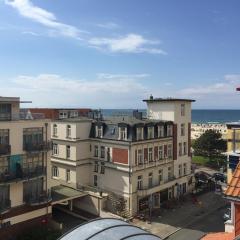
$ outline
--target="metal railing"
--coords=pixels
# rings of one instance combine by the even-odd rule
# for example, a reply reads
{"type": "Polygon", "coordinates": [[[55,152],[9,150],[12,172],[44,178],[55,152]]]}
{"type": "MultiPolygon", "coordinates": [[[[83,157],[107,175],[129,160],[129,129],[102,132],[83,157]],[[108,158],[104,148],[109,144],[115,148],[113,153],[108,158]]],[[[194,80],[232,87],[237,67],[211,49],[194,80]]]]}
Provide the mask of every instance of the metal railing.
{"type": "Polygon", "coordinates": [[[11,146],[8,144],[0,144],[0,155],[5,155],[10,154],[11,150],[11,146]]]}
{"type": "Polygon", "coordinates": [[[26,194],[24,197],[24,202],[29,205],[32,206],[34,206],[44,204],[50,202],[52,199],[50,193],[49,193],[45,191],[41,192],[38,193],[40,194],[33,196],[26,194]]]}
{"type": "Polygon", "coordinates": [[[0,213],[2,213],[6,211],[11,208],[11,200],[9,199],[4,199],[6,200],[1,200],[0,203],[0,213]]]}
{"type": "Polygon", "coordinates": [[[51,142],[47,141],[49,142],[42,141],[44,142],[36,143],[24,143],[23,146],[23,150],[28,152],[39,151],[46,151],[50,150],[52,145],[51,142]]]}
{"type": "Polygon", "coordinates": [[[0,183],[2,183],[14,181],[20,180],[29,179],[40,176],[45,175],[46,175],[46,167],[42,166],[37,166],[39,167],[32,168],[20,169],[5,171],[4,173],[0,173],[0,183]]]}

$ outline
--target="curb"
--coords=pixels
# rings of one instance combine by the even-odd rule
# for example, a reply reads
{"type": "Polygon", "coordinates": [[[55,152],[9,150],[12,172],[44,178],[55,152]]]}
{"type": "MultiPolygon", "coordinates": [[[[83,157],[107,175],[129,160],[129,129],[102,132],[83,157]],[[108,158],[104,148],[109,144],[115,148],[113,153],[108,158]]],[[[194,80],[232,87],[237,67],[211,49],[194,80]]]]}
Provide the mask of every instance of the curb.
{"type": "Polygon", "coordinates": [[[168,238],[172,235],[181,230],[183,229],[181,228],[177,228],[177,229],[168,235],[161,239],[163,240],[168,238]]]}

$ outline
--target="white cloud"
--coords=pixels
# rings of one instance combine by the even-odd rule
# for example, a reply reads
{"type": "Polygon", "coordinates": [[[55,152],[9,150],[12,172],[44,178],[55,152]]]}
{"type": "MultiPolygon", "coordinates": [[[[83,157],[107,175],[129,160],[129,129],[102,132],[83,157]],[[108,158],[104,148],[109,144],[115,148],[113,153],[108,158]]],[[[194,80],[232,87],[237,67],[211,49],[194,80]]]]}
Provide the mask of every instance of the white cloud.
{"type": "Polygon", "coordinates": [[[98,26],[98,27],[112,30],[113,29],[117,29],[121,27],[117,24],[113,22],[107,22],[105,23],[100,23],[95,25],[98,26]]]}
{"type": "Polygon", "coordinates": [[[95,47],[98,47],[104,50],[106,49],[107,50],[111,52],[115,52],[134,53],[142,53],[146,52],[147,53],[158,54],[162,54],[166,55],[168,53],[158,48],[154,48],[150,46],[159,44],[159,42],[146,39],[142,36],[137,34],[132,33],[125,36],[117,38],[93,38],[89,40],[89,44],[95,47]]]}
{"type": "Polygon", "coordinates": [[[21,15],[24,17],[28,18],[45,26],[53,30],[62,35],[73,38],[80,39],[80,30],[74,26],[62,23],[61,22],[57,20],[56,16],[52,13],[42,8],[35,6],[31,1],[27,0],[5,0],[6,4],[11,6],[16,9],[19,13],[21,15]]]}
{"type": "Polygon", "coordinates": [[[65,106],[69,107],[73,106],[109,108],[129,108],[134,102],[141,105],[141,101],[145,96],[149,95],[149,89],[138,79],[143,79],[146,74],[134,74],[130,75],[120,74],[112,75],[114,74],[100,74],[93,80],[88,80],[68,79],[56,74],[40,74],[36,76],[23,75],[18,76],[10,81],[10,82],[13,87],[2,88],[6,96],[19,96],[24,99],[31,100],[33,101],[33,106],[43,106],[47,107],[56,106],[65,106]]]}
{"type": "Polygon", "coordinates": [[[240,81],[240,74],[226,74],[224,77],[224,79],[232,83],[239,83],[240,81]]]}

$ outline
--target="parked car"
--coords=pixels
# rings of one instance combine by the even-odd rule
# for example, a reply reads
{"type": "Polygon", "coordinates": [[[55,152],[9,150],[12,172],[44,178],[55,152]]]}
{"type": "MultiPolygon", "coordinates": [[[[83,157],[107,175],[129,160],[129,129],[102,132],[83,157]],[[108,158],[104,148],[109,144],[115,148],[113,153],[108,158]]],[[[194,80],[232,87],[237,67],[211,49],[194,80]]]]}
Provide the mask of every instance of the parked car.
{"type": "Polygon", "coordinates": [[[208,183],[211,179],[211,175],[203,171],[198,171],[200,172],[196,172],[194,176],[195,176],[196,181],[200,183],[208,183]]]}
{"type": "Polygon", "coordinates": [[[217,182],[217,181],[226,182],[226,176],[222,173],[214,173],[212,176],[213,179],[217,182]]]}
{"type": "Polygon", "coordinates": [[[226,211],[223,216],[223,220],[226,221],[230,220],[231,218],[231,208],[227,208],[226,211]]]}

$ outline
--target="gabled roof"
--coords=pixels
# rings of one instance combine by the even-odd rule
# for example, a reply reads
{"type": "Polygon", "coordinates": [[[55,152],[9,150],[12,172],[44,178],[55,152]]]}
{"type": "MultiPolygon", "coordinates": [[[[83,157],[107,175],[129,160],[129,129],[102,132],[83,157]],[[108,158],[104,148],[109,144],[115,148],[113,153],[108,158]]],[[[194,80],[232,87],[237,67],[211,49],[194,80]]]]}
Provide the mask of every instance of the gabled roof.
{"type": "Polygon", "coordinates": [[[210,233],[206,235],[202,238],[200,239],[203,240],[233,240],[234,238],[234,233],[222,232],[218,232],[220,233],[210,233]]]}
{"type": "Polygon", "coordinates": [[[229,184],[225,193],[225,196],[230,198],[234,198],[238,201],[240,201],[240,163],[238,163],[238,164],[233,175],[231,180],[229,184]]]}

